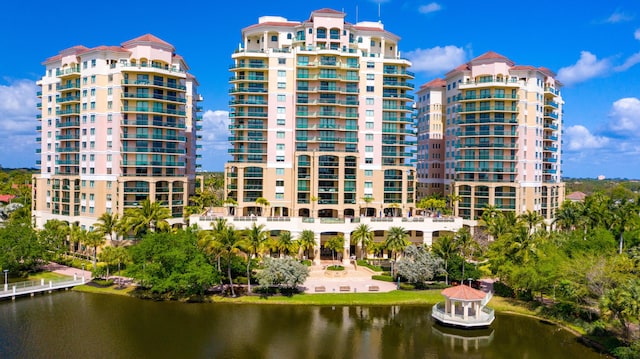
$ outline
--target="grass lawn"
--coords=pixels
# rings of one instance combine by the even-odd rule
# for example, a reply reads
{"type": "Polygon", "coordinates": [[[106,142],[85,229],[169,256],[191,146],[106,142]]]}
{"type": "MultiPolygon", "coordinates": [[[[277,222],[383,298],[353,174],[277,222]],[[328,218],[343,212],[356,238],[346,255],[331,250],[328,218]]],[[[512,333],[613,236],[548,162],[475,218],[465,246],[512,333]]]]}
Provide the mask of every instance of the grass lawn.
{"type": "Polygon", "coordinates": [[[260,296],[245,296],[234,298],[218,296],[209,297],[213,302],[269,304],[321,305],[397,305],[434,304],[444,299],[439,290],[411,291],[399,291],[379,293],[349,293],[297,294],[290,297],[282,296],[258,297],[260,296]]]}
{"type": "Polygon", "coordinates": [[[30,281],[43,279],[46,281],[52,280],[53,281],[67,279],[71,279],[72,277],[65,275],[52,272],[48,272],[44,271],[43,272],[35,273],[28,276],[28,278],[22,280],[26,280],[30,281]]]}
{"type": "Polygon", "coordinates": [[[99,287],[85,284],[85,285],[76,286],[72,289],[75,291],[89,293],[108,294],[115,295],[130,296],[130,292],[131,292],[136,288],[132,286],[119,289],[115,284],[108,287],[99,287]]]}

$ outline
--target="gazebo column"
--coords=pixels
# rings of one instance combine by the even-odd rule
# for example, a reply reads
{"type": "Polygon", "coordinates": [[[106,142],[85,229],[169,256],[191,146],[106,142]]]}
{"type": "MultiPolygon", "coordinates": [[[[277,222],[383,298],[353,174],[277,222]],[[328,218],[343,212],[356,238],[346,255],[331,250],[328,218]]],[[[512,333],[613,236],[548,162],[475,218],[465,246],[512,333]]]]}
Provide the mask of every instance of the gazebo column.
{"type": "Polygon", "coordinates": [[[471,303],[467,302],[463,302],[463,319],[466,320],[468,319],[468,314],[469,304],[471,303]]]}

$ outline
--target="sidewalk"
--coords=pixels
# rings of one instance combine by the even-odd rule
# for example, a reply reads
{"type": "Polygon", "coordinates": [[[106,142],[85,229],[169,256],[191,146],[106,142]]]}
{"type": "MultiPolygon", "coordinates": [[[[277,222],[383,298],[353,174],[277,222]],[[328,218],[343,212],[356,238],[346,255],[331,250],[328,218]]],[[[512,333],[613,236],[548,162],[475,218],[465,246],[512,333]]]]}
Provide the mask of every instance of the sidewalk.
{"type": "Polygon", "coordinates": [[[345,273],[344,277],[330,277],[325,274],[324,266],[318,265],[314,265],[310,267],[310,272],[309,276],[303,285],[305,288],[305,293],[322,293],[322,288],[327,293],[345,293],[350,292],[352,293],[387,292],[398,289],[396,283],[373,280],[371,277],[374,273],[366,267],[358,266],[357,271],[352,264],[345,267],[345,272],[332,272],[335,273],[345,273]],[[378,287],[374,292],[371,287],[378,287]]]}
{"type": "Polygon", "coordinates": [[[92,274],[90,270],[84,270],[66,266],[57,263],[51,262],[48,264],[43,266],[42,269],[49,271],[59,274],[66,275],[72,277],[76,274],[79,278],[84,277],[88,283],[92,278],[92,274]]]}

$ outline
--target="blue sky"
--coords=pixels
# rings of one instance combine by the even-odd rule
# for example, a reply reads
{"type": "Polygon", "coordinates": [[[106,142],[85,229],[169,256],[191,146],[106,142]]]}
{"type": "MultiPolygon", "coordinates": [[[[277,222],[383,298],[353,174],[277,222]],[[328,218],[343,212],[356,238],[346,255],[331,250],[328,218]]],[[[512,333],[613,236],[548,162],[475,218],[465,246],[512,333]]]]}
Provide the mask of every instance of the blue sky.
{"type": "Polygon", "coordinates": [[[0,24],[0,47],[4,50],[0,60],[0,162],[3,167],[29,167],[35,164],[36,90],[35,82],[44,72],[43,61],[63,49],[79,44],[87,46],[116,45],[146,33],[151,33],[173,44],[189,65],[201,84],[200,91],[204,97],[203,170],[221,170],[227,158],[228,66],[231,62],[230,55],[241,41],[241,28],[257,23],[259,15],[278,15],[297,21],[306,20],[313,10],[326,7],[347,12],[347,22],[382,20],[386,29],[401,37],[400,48],[402,55],[414,61],[415,83],[419,85],[443,74],[453,67],[491,50],[507,56],[517,64],[548,67],[556,72],[565,85],[562,91],[565,102],[564,153],[563,173],[565,177],[594,177],[599,176],[640,179],[640,2],[634,0],[620,1],[593,1],[576,6],[575,2],[542,0],[534,2],[508,1],[402,1],[398,0],[254,1],[152,1],[62,3],[38,1],[13,1],[3,4],[3,20],[0,24]]]}

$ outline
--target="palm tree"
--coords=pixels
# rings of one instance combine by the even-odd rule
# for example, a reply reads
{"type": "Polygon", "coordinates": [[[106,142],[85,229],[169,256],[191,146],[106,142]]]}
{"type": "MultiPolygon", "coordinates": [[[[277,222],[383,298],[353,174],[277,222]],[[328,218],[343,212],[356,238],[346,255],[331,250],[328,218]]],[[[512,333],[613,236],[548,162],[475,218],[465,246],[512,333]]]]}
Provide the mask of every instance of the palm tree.
{"type": "Polygon", "coordinates": [[[624,239],[624,233],[638,227],[637,227],[640,222],[640,218],[638,204],[633,200],[619,200],[613,204],[611,211],[612,211],[612,226],[619,235],[619,254],[622,254],[624,239]]]}
{"type": "Polygon", "coordinates": [[[105,212],[98,218],[98,222],[95,225],[96,230],[104,235],[108,235],[111,242],[113,241],[113,232],[115,232],[118,226],[119,218],[117,213],[109,213],[105,212]]]}
{"type": "Polygon", "coordinates": [[[333,258],[334,263],[336,260],[336,252],[344,249],[344,245],[345,239],[343,234],[339,232],[339,234],[333,237],[328,241],[326,242],[325,247],[331,250],[332,250],[333,258]]]}
{"type": "MultiPolygon", "coordinates": [[[[366,209],[368,209],[371,202],[372,203],[374,200],[374,198],[370,196],[364,196],[366,197],[362,197],[362,199],[365,203],[366,205],[366,209]]],[[[365,215],[367,212],[369,211],[365,211],[365,215]]],[[[374,213],[374,218],[375,216],[375,211],[374,213]]]]}
{"type": "Polygon", "coordinates": [[[75,250],[75,246],[76,244],[81,242],[83,234],[81,229],[78,223],[73,223],[70,228],[69,233],[70,254],[75,258],[76,251],[75,250]]]}
{"type": "Polygon", "coordinates": [[[432,248],[433,253],[442,259],[443,259],[445,266],[445,282],[448,286],[448,261],[455,253],[459,251],[458,243],[453,236],[449,235],[445,235],[440,237],[433,243],[432,248]]]}
{"type": "Polygon", "coordinates": [[[232,297],[235,297],[235,292],[233,286],[231,271],[231,267],[232,261],[233,256],[241,252],[241,248],[243,240],[240,232],[235,229],[232,225],[228,225],[220,234],[215,237],[215,240],[221,251],[222,255],[226,255],[227,263],[227,274],[229,279],[229,283],[231,287],[231,291],[232,297]]]}
{"type": "Polygon", "coordinates": [[[261,208],[261,216],[264,216],[266,211],[265,209],[270,205],[269,201],[265,198],[264,197],[260,197],[255,200],[256,205],[259,205],[261,208]]]}
{"type": "Polygon", "coordinates": [[[291,234],[291,232],[287,231],[281,231],[276,240],[275,245],[279,252],[279,255],[282,259],[283,254],[288,255],[290,251],[294,250],[296,245],[291,234]]]}
{"type": "Polygon", "coordinates": [[[578,227],[581,215],[583,211],[582,204],[568,200],[567,199],[555,213],[555,217],[553,223],[561,230],[565,231],[569,231],[574,229],[578,227]]]}
{"type": "Polygon", "coordinates": [[[248,255],[247,262],[247,270],[248,292],[251,293],[251,278],[250,274],[251,257],[257,257],[259,252],[261,251],[266,241],[269,233],[264,230],[265,224],[258,225],[254,222],[251,228],[246,230],[245,231],[243,246],[248,255]]]}
{"type": "Polygon", "coordinates": [[[454,213],[455,211],[455,204],[461,200],[461,196],[457,195],[459,194],[452,193],[448,195],[447,196],[448,202],[451,208],[451,212],[454,213]]]}
{"type": "MultiPolygon", "coordinates": [[[[315,239],[315,234],[312,230],[306,229],[308,230],[303,230],[299,237],[297,241],[301,257],[303,254],[304,256],[304,252],[310,250],[313,252],[316,244],[315,239]]],[[[307,258],[311,257],[307,254],[307,258]]]]}
{"type": "Polygon", "coordinates": [[[529,232],[532,233],[535,229],[535,228],[544,222],[544,218],[538,213],[537,212],[529,210],[522,214],[517,218],[522,221],[526,224],[529,229],[529,232]]]}
{"type": "Polygon", "coordinates": [[[351,238],[356,244],[360,244],[361,248],[361,259],[365,259],[364,258],[367,252],[367,247],[373,242],[374,238],[374,234],[370,228],[367,224],[360,224],[352,233],[351,238]]]}
{"type": "Polygon", "coordinates": [[[84,244],[88,246],[93,248],[93,266],[94,270],[96,269],[97,257],[97,248],[103,245],[106,241],[102,232],[98,231],[92,231],[88,232],[81,230],[84,232],[82,236],[82,240],[84,244]]]}
{"type": "Polygon", "coordinates": [[[148,199],[141,202],[141,207],[126,209],[123,219],[125,231],[133,233],[136,238],[140,238],[149,231],[155,232],[157,230],[169,230],[169,225],[166,219],[171,218],[171,214],[168,208],[161,206],[160,202],[152,202],[148,199]]]}
{"type": "Polygon", "coordinates": [[[389,228],[386,239],[385,244],[386,248],[392,251],[395,260],[397,260],[397,253],[405,249],[410,243],[408,239],[408,234],[404,228],[395,226],[389,228]]]}
{"type": "Polygon", "coordinates": [[[473,238],[468,228],[463,227],[456,233],[455,238],[456,245],[462,257],[462,280],[464,280],[465,264],[468,258],[474,254],[475,250],[479,248],[478,244],[473,238]]]}
{"type": "Polygon", "coordinates": [[[316,215],[315,210],[316,204],[319,199],[317,196],[313,196],[313,194],[310,198],[310,200],[312,203],[312,212],[311,217],[314,218],[315,218],[316,215]]]}
{"type": "Polygon", "coordinates": [[[226,205],[229,209],[228,214],[231,215],[235,215],[235,208],[237,207],[238,203],[234,198],[230,197],[229,197],[224,201],[225,207],[226,205]]]}

